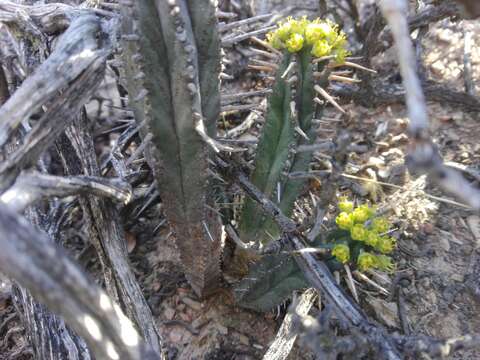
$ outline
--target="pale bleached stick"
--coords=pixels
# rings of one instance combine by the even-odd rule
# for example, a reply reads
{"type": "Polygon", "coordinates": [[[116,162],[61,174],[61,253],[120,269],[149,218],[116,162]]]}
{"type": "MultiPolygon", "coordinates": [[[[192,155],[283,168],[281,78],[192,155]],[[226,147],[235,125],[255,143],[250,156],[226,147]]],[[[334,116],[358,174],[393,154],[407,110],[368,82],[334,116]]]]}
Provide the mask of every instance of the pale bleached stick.
{"type": "Polygon", "coordinates": [[[282,324],[274,341],[263,358],[263,360],[282,360],[287,358],[298,335],[294,333],[294,320],[295,314],[298,316],[306,316],[310,310],[314,302],[316,295],[315,289],[309,289],[301,295],[299,300],[296,304],[292,304],[292,311],[287,314],[282,324]]]}
{"type": "Polygon", "coordinates": [[[404,0],[379,0],[382,12],[388,23],[395,41],[400,70],[406,92],[406,102],[410,121],[408,130],[411,142],[409,153],[407,157],[407,163],[410,169],[426,173],[442,187],[463,200],[476,210],[480,210],[480,191],[472,186],[458,173],[446,167],[436,147],[432,142],[428,133],[429,121],[425,97],[416,70],[416,58],[408,28],[407,17],[408,3],[404,0]]]}
{"type": "MultiPolygon", "coordinates": [[[[335,100],[328,92],[318,85],[314,85],[314,90],[326,100],[331,104],[338,110],[344,114],[347,112],[335,101],[335,100]]],[[[318,103],[320,102],[315,97],[314,101],[318,103]]]]}

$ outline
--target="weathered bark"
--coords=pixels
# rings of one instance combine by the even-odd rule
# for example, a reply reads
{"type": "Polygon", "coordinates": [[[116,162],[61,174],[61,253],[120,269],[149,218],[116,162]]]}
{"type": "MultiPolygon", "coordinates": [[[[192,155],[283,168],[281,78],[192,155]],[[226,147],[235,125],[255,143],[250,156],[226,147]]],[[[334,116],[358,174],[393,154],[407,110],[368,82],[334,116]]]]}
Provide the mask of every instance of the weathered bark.
{"type": "Polygon", "coordinates": [[[0,193],[8,188],[14,181],[21,170],[36,163],[39,157],[53,142],[85,103],[89,100],[103,77],[106,57],[111,49],[105,41],[106,34],[102,30],[100,20],[94,16],[89,15],[75,20],[67,32],[63,34],[56,48],[52,54],[37,70],[33,75],[27,78],[21,86],[0,109],[0,146],[4,144],[19,124],[30,116],[40,106],[53,99],[53,102],[24,140],[23,144],[0,165],[0,193]],[[56,95],[60,89],[64,90],[62,94],[56,95]]]}
{"type": "MultiPolygon", "coordinates": [[[[135,278],[129,263],[124,232],[120,223],[118,211],[110,201],[92,196],[83,197],[80,201],[88,231],[89,237],[95,247],[101,263],[107,291],[112,298],[121,304],[124,310],[130,318],[134,320],[146,342],[157,352],[161,353],[162,342],[150,309],[135,278]]],[[[95,154],[92,134],[86,117],[83,115],[78,117],[74,124],[67,129],[66,136],[62,136],[57,144],[67,175],[75,175],[100,176],[100,171],[95,154]]]]}
{"type": "Polygon", "coordinates": [[[0,124],[0,145],[2,145],[15,128],[24,120],[34,113],[38,108],[54,98],[58,91],[64,88],[80,77],[84,72],[98,62],[102,63],[109,52],[109,47],[105,47],[107,36],[102,30],[100,19],[92,15],[77,18],[65,33],[61,35],[58,44],[53,52],[43,64],[39,66],[35,73],[26,79],[22,85],[0,109],[0,116],[3,120],[0,124]]]}
{"type": "MultiPolygon", "coordinates": [[[[62,57],[67,58],[72,55],[61,51],[77,47],[73,55],[87,51],[91,63],[87,65],[81,62],[79,76],[68,80],[70,87],[62,96],[57,96],[40,123],[34,129],[33,134],[42,134],[40,138],[30,135],[20,148],[15,144],[23,142],[18,134],[9,140],[9,145],[3,151],[3,159],[10,153],[11,157],[0,165],[6,171],[0,176],[9,183],[15,178],[22,168],[36,164],[38,159],[59,131],[64,127],[65,115],[78,110],[87,101],[100,82],[103,76],[105,58],[109,50],[108,43],[96,43],[96,38],[101,37],[100,19],[89,15],[76,21],[70,32],[66,33],[53,55],[53,60],[60,61],[62,57]],[[73,97],[68,96],[73,93],[73,97]]],[[[60,316],[52,313],[43,305],[37,303],[28,290],[14,283],[15,293],[13,301],[23,321],[36,358],[41,359],[74,359],[91,360],[91,354],[84,340],[71,330],[60,316]]],[[[55,178],[38,174],[38,177],[27,176],[11,189],[20,196],[11,197],[12,192],[3,194],[0,201],[13,204],[12,211],[21,211],[32,202],[45,196],[76,191],[71,185],[80,185],[75,181],[67,185],[69,179],[62,179],[60,188],[48,189],[48,185],[53,185],[55,178]]],[[[1,42],[0,57],[14,86],[23,82],[26,75],[26,69],[22,61],[21,47],[17,44],[6,25],[0,23],[1,42]]],[[[13,102],[13,111],[16,116],[16,106],[20,104],[26,108],[31,104],[31,94],[42,96],[40,88],[43,80],[49,81],[57,75],[57,67],[53,66],[50,73],[42,74],[37,78],[34,74],[24,87],[23,98],[21,93],[15,93],[16,98],[13,102]]],[[[12,29],[30,32],[36,27],[26,21],[28,17],[24,11],[31,8],[3,1],[0,5],[0,17],[3,22],[6,8],[12,10],[12,29]]],[[[1,106],[10,98],[7,79],[1,67],[1,106]]],[[[33,35],[44,41],[41,33],[33,31],[33,35]]],[[[34,219],[37,212],[32,209],[29,213],[34,219]]],[[[73,60],[70,66],[74,67],[77,63],[73,60]]],[[[2,117],[2,124],[9,120],[2,117]]],[[[72,68],[62,69],[68,73],[72,68]]],[[[63,6],[54,6],[59,11],[63,6]]],[[[58,233],[51,236],[55,240],[58,233]]],[[[70,24],[72,18],[65,24],[70,24]]]]}
{"type": "Polygon", "coordinates": [[[0,4],[0,22],[17,25],[22,24],[26,26],[22,27],[24,31],[33,31],[37,30],[45,33],[51,35],[64,31],[71,24],[72,20],[79,16],[97,13],[105,14],[106,12],[93,9],[89,9],[77,7],[61,3],[56,3],[32,5],[23,5],[8,1],[2,1],[0,4]],[[28,23],[25,19],[29,19],[28,23]]]}
{"type": "Polygon", "coordinates": [[[298,334],[295,331],[294,316],[306,316],[310,310],[316,297],[316,293],[314,289],[309,289],[302,294],[297,302],[292,304],[289,313],[286,314],[281,326],[274,341],[270,346],[268,350],[264,355],[263,360],[283,360],[287,359],[292,349],[298,334]]]}
{"type": "Polygon", "coordinates": [[[25,327],[35,358],[45,360],[89,360],[93,358],[84,340],[73,332],[65,323],[62,317],[56,315],[49,311],[47,307],[38,303],[26,289],[14,283],[13,287],[14,299],[14,303],[25,327]]]}
{"type": "Polygon", "coordinates": [[[11,209],[20,213],[29,206],[42,199],[53,197],[65,197],[75,195],[93,195],[106,197],[118,202],[127,203],[130,201],[132,195],[131,188],[129,184],[118,179],[110,179],[98,177],[86,176],[67,177],[63,176],[55,176],[34,172],[23,174],[17,178],[16,183],[3,194],[0,197],[0,201],[10,206],[11,209]]]}
{"type": "MultiPolygon", "coordinates": [[[[0,166],[0,192],[12,185],[21,170],[36,164],[39,158],[73,119],[77,117],[81,109],[95,91],[104,76],[105,60],[111,50],[108,34],[103,31],[101,20],[90,13],[76,18],[70,13],[62,13],[67,7],[62,5],[55,8],[46,6],[41,11],[29,14],[45,20],[46,13],[52,15],[48,21],[52,21],[57,15],[62,28],[62,18],[66,21],[64,26],[71,25],[60,38],[54,51],[42,65],[30,76],[4,105],[0,110],[1,123],[0,128],[0,143],[10,141],[16,127],[41,107],[46,105],[46,111],[18,148],[14,150],[0,166]]],[[[93,202],[92,211],[87,206],[86,217],[91,226],[93,240],[102,240],[97,249],[108,254],[108,265],[105,269],[113,273],[116,281],[111,288],[119,289],[115,301],[124,304],[130,318],[135,319],[143,335],[155,352],[160,353],[160,343],[153,319],[133,274],[129,267],[123,234],[114,206],[107,202],[90,199],[84,203],[93,202]]],[[[26,313],[36,312],[36,316],[27,317],[27,328],[31,329],[31,333],[46,324],[58,324],[50,329],[51,340],[43,337],[41,332],[32,337],[38,354],[52,348],[56,330],[62,331],[61,320],[35,304],[25,291],[19,291],[24,295],[20,300],[26,313]]],[[[67,194],[79,190],[62,180],[63,189],[38,189],[38,185],[19,181],[18,186],[23,189],[27,186],[35,196],[67,194]]],[[[99,176],[93,145],[80,151],[87,152],[80,157],[88,163],[86,174],[99,176]]],[[[118,188],[112,193],[111,180],[96,182],[95,188],[101,192],[109,192],[125,201],[129,196],[128,192],[118,188]]],[[[0,20],[6,5],[30,12],[40,9],[35,7],[23,7],[10,3],[1,3],[0,8],[0,20]]],[[[50,356],[62,356],[62,349],[74,349],[67,344],[68,338],[62,337],[64,344],[57,344],[58,353],[50,356]]],[[[59,179],[42,175],[47,188],[59,179]]],[[[89,177],[77,177],[76,185],[86,188],[85,180],[89,177]]],[[[12,22],[18,19],[14,16],[9,18],[12,22]]],[[[85,13],[80,11],[73,15],[85,13]]],[[[44,31],[54,31],[49,28],[44,31]]]]}
{"type": "Polygon", "coordinates": [[[144,343],[132,324],[115,303],[68,257],[61,247],[49,241],[46,235],[34,228],[4,205],[0,206],[0,270],[26,288],[38,299],[48,306],[51,310],[61,315],[72,328],[85,339],[97,359],[157,359],[160,357],[144,343]]]}
{"type": "Polygon", "coordinates": [[[7,101],[10,96],[7,79],[6,78],[5,72],[0,61],[0,106],[1,106],[7,101]]]}
{"type": "MultiPolygon", "coordinates": [[[[85,340],[76,334],[70,327],[66,325],[64,319],[60,316],[51,312],[47,307],[36,300],[29,291],[15,282],[12,283],[13,303],[24,325],[33,354],[35,359],[50,360],[92,360],[92,353],[88,348],[85,340]]],[[[59,244],[62,240],[60,231],[61,224],[64,218],[62,215],[64,208],[50,204],[51,206],[47,216],[43,214],[39,207],[29,207],[26,212],[26,217],[30,223],[34,224],[40,231],[45,231],[49,241],[59,244]]]]}

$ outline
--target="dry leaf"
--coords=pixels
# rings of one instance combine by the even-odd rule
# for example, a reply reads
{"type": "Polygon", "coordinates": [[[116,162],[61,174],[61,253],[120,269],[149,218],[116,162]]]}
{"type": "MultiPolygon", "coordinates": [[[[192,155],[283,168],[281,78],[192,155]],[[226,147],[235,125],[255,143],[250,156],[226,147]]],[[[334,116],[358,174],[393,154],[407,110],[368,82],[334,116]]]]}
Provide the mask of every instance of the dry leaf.
{"type": "Polygon", "coordinates": [[[130,232],[126,232],[125,235],[125,237],[127,245],[127,249],[128,253],[130,253],[135,249],[137,241],[136,242],[136,237],[131,233],[130,232]]]}

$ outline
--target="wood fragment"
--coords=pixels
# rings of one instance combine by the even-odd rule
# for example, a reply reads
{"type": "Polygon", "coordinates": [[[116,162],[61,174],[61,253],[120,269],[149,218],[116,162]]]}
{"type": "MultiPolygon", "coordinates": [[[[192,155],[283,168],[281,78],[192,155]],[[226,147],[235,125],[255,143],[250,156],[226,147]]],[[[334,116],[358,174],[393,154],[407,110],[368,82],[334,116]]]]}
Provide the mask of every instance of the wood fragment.
{"type": "Polygon", "coordinates": [[[265,354],[262,360],[284,360],[288,357],[297,337],[297,334],[293,332],[294,324],[294,314],[301,316],[306,316],[309,312],[316,298],[316,293],[314,289],[308,289],[301,295],[296,303],[292,303],[291,309],[286,315],[278,332],[273,342],[265,354]]]}
{"type": "MultiPolygon", "coordinates": [[[[89,237],[94,245],[102,265],[107,291],[111,298],[123,304],[125,312],[130,319],[135,322],[143,338],[156,353],[163,354],[162,346],[163,342],[157,328],[151,312],[128,261],[128,255],[124,230],[119,220],[118,211],[109,200],[88,195],[80,200],[89,237]]],[[[67,128],[66,135],[62,136],[58,148],[67,174],[75,175],[100,176],[100,171],[97,162],[91,131],[87,124],[87,119],[83,116],[78,116],[73,125],[67,128]]]]}
{"type": "MultiPolygon", "coordinates": [[[[346,112],[333,98],[330,94],[321,87],[319,85],[315,85],[314,88],[315,91],[331,104],[338,110],[339,110],[341,113],[346,114],[346,112]]],[[[318,103],[317,97],[316,99],[315,97],[314,101],[317,100],[316,102],[318,103]]]]}
{"type": "Polygon", "coordinates": [[[329,80],[332,81],[336,81],[348,83],[358,83],[362,82],[361,80],[350,78],[342,76],[332,74],[329,76],[329,80]]]}
{"type": "Polygon", "coordinates": [[[75,195],[94,195],[106,197],[125,204],[129,202],[132,196],[130,184],[117,179],[110,179],[98,177],[80,176],[74,177],[56,176],[34,172],[30,172],[21,175],[17,180],[15,184],[4,193],[0,195],[0,201],[10,206],[11,209],[19,213],[23,212],[25,209],[41,199],[45,199],[51,197],[63,197],[75,195]]]}
{"type": "Polygon", "coordinates": [[[350,67],[365,71],[375,74],[377,74],[377,71],[366,67],[359,64],[347,61],[343,62],[345,63],[335,64],[330,64],[329,67],[332,68],[336,68],[346,66],[346,67],[350,67]]]}
{"type": "Polygon", "coordinates": [[[46,236],[23,221],[19,220],[18,215],[0,203],[0,246],[2,250],[0,254],[0,270],[30,290],[35,297],[48,305],[51,309],[64,317],[68,323],[85,339],[96,358],[101,359],[119,358],[128,360],[159,359],[159,355],[147,347],[135,329],[133,325],[114,302],[73,262],[69,258],[59,246],[49,241],[46,236]]]}
{"type": "Polygon", "coordinates": [[[452,193],[470,205],[475,211],[480,211],[480,190],[474,187],[459,173],[445,166],[437,147],[433,143],[429,134],[429,118],[424,93],[415,66],[415,56],[409,32],[406,14],[408,7],[406,0],[381,0],[380,4],[382,11],[391,29],[395,41],[400,70],[405,90],[405,95],[409,118],[410,120],[408,130],[411,142],[407,161],[410,171],[425,172],[445,190],[452,193]]]}
{"type": "Polygon", "coordinates": [[[45,62],[30,76],[25,80],[21,86],[0,109],[0,117],[2,121],[0,125],[0,146],[4,145],[8,138],[21,122],[29,118],[37,109],[48,101],[55,97],[59,90],[63,89],[83,75],[86,70],[95,66],[99,67],[99,62],[103,63],[110,51],[108,43],[102,43],[98,40],[106,35],[102,33],[101,23],[97,18],[91,15],[81,17],[74,20],[66,32],[61,36],[55,49],[45,62]]]}
{"type": "Polygon", "coordinates": [[[275,54],[279,56],[283,55],[282,54],[280,51],[274,48],[269,44],[267,42],[260,39],[254,36],[253,35],[250,39],[255,43],[262,46],[270,51],[275,54]]]}
{"type": "Polygon", "coordinates": [[[346,281],[347,285],[353,296],[356,302],[359,303],[358,293],[357,293],[354,281],[352,275],[352,273],[348,264],[345,264],[344,266],[347,276],[346,281]]]}

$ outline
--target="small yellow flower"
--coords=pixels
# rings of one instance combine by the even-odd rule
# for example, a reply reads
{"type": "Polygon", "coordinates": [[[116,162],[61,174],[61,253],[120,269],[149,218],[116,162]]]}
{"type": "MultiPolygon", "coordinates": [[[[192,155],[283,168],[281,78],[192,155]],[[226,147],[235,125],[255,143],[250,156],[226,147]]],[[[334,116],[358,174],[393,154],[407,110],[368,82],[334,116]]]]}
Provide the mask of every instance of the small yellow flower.
{"type": "Polygon", "coordinates": [[[332,43],[332,47],[337,50],[338,49],[345,49],[347,45],[347,41],[345,33],[344,34],[341,30],[339,33],[335,33],[334,35],[334,39],[331,38],[332,43]]]}
{"type": "Polygon", "coordinates": [[[357,263],[358,266],[361,271],[364,271],[368,269],[377,267],[377,257],[374,255],[370,253],[366,252],[363,252],[358,256],[357,263]]]}
{"type": "Polygon", "coordinates": [[[350,55],[350,52],[348,51],[344,48],[340,48],[335,51],[335,62],[338,64],[342,64],[345,62],[345,58],[350,55]]]}
{"type": "Polygon", "coordinates": [[[355,225],[351,228],[350,233],[351,237],[353,240],[362,241],[366,240],[366,239],[368,235],[368,230],[362,225],[360,224],[356,224],[358,225],[355,225]]]}
{"type": "Polygon", "coordinates": [[[382,253],[385,254],[391,253],[394,250],[396,242],[394,238],[385,236],[383,237],[379,237],[376,247],[377,250],[382,253]]]}
{"type": "Polygon", "coordinates": [[[345,199],[342,199],[342,201],[338,202],[338,208],[343,212],[351,213],[353,210],[354,206],[353,202],[349,201],[345,199]]]}
{"type": "Polygon", "coordinates": [[[348,246],[344,244],[336,244],[332,250],[332,254],[339,262],[344,264],[348,262],[350,258],[350,250],[348,246]]]}
{"type": "Polygon", "coordinates": [[[312,55],[313,55],[318,58],[330,55],[330,54],[332,50],[331,44],[330,46],[327,41],[323,40],[319,40],[314,43],[314,45],[312,49],[312,55]]]}
{"type": "Polygon", "coordinates": [[[379,239],[379,237],[377,233],[373,231],[369,231],[365,239],[365,243],[370,246],[375,247],[377,246],[379,239]]]}
{"type": "Polygon", "coordinates": [[[326,39],[327,35],[334,31],[330,23],[324,22],[314,22],[307,25],[305,31],[305,37],[308,45],[312,45],[319,40],[326,39]]]}
{"type": "Polygon", "coordinates": [[[325,21],[318,19],[309,22],[306,17],[296,20],[290,17],[285,20],[287,21],[280,22],[276,30],[267,34],[267,39],[270,45],[277,49],[287,49],[290,53],[298,52],[306,46],[311,47],[311,54],[317,57],[321,57],[329,55],[334,55],[337,62],[343,62],[348,53],[346,50],[347,43],[345,34],[339,30],[337,25],[329,21],[325,21]]]}
{"type": "Polygon", "coordinates": [[[341,212],[336,218],[336,223],[339,228],[345,230],[349,230],[353,227],[354,223],[352,214],[349,214],[345,212],[341,212]]]}
{"type": "Polygon", "coordinates": [[[373,217],[375,213],[375,209],[371,208],[364,204],[357,207],[353,212],[353,218],[356,224],[357,223],[362,224],[364,223],[372,217],[373,217]]]}
{"type": "Polygon", "coordinates": [[[270,33],[268,34],[267,35],[267,40],[270,45],[274,48],[276,49],[280,49],[284,48],[284,44],[280,38],[277,33],[270,33]]]}
{"type": "Polygon", "coordinates": [[[378,217],[380,218],[374,218],[372,221],[372,230],[375,231],[380,234],[387,232],[390,226],[389,222],[384,218],[382,217],[378,217]]]}
{"type": "Polygon", "coordinates": [[[306,16],[303,16],[302,18],[298,20],[294,20],[292,24],[292,31],[299,34],[304,35],[308,24],[313,23],[307,19],[306,16]]]}
{"type": "Polygon", "coordinates": [[[274,33],[282,42],[286,42],[289,39],[293,32],[293,25],[296,21],[289,17],[286,22],[282,23],[279,27],[274,33]]]}
{"type": "Polygon", "coordinates": [[[304,39],[303,36],[297,33],[293,33],[290,37],[286,42],[285,44],[288,51],[292,53],[300,51],[302,48],[304,43],[304,39]]]}
{"type": "Polygon", "coordinates": [[[377,264],[376,267],[381,270],[384,271],[391,272],[395,270],[395,265],[396,264],[392,263],[392,259],[388,256],[384,255],[378,255],[376,256],[377,260],[377,264]]]}

